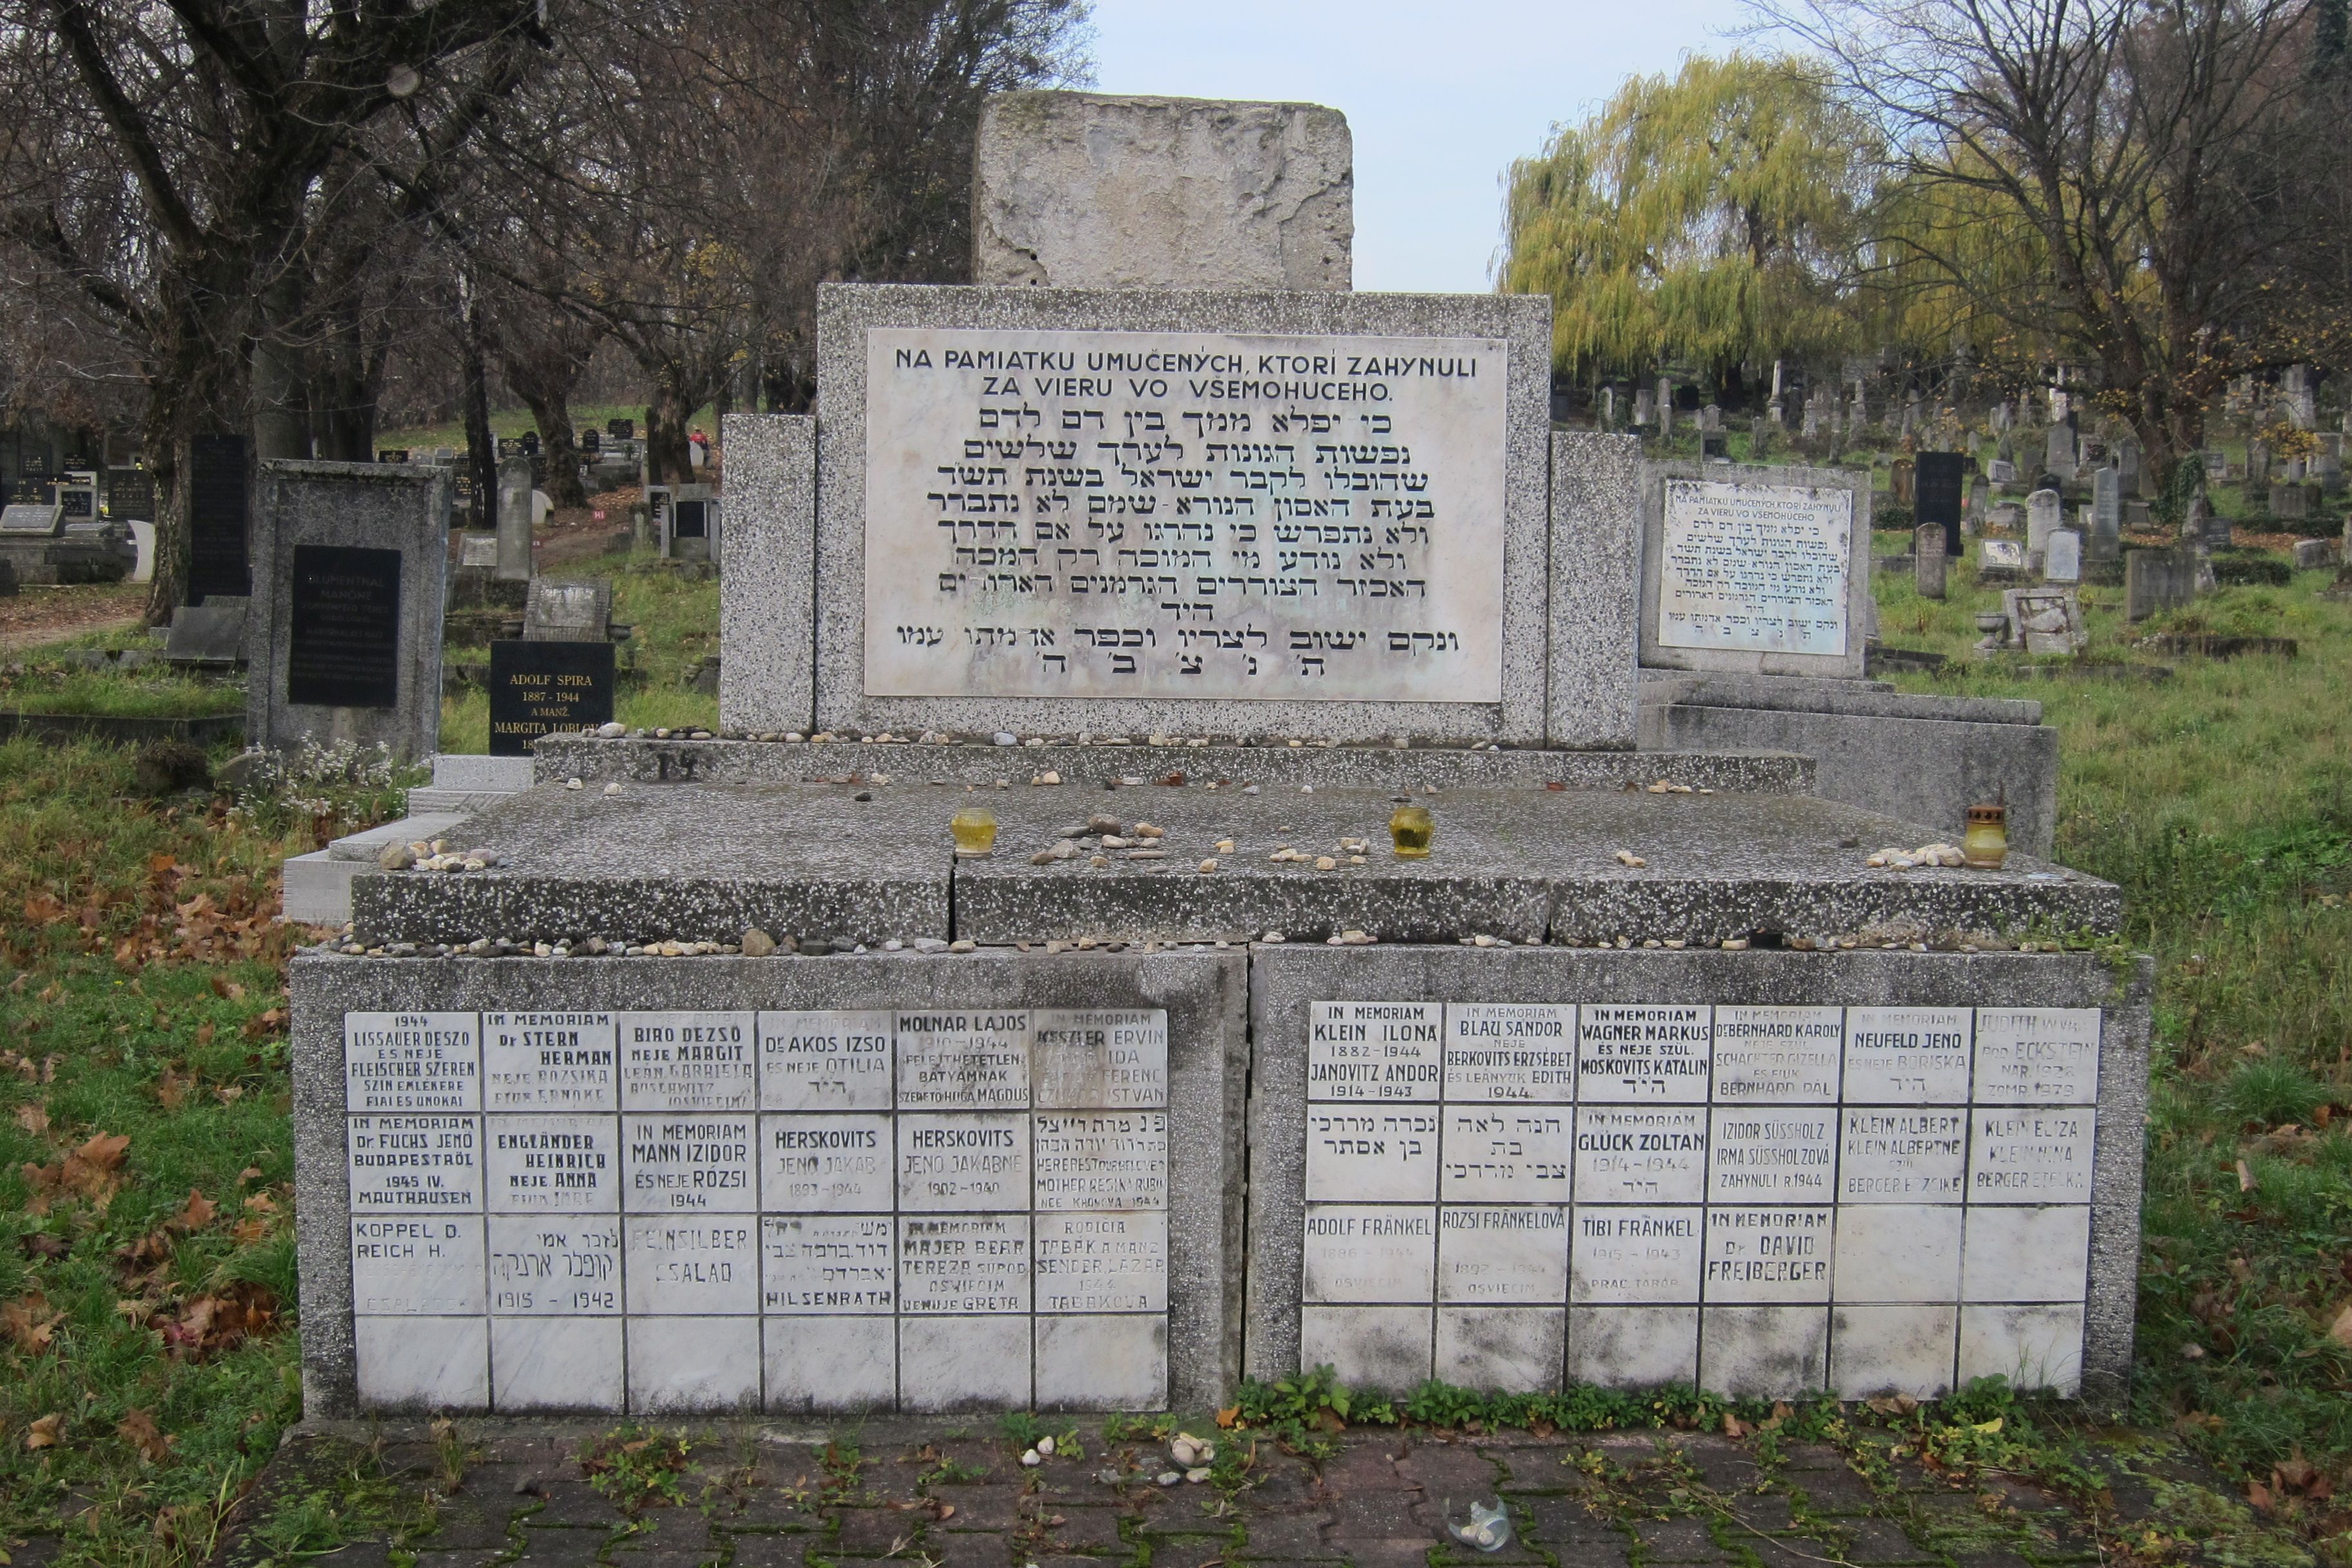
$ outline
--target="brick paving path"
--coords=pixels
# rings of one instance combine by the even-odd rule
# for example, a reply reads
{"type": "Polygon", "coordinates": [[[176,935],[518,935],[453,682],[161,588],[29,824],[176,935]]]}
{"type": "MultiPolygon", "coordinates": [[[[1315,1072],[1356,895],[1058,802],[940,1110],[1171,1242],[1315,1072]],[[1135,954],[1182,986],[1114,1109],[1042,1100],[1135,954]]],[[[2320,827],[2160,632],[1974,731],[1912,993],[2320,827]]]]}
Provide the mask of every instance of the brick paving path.
{"type": "MultiPolygon", "coordinates": [[[[2117,1486],[2118,1510],[2095,1522],[2035,1487],[1999,1479],[1961,1485],[1906,1466],[1872,1484],[1830,1447],[1674,1433],[1475,1436],[1397,1429],[1354,1431],[1331,1440],[1318,1463],[1244,1434],[1216,1434],[1227,1451],[1212,1483],[1159,1486],[1165,1445],[1149,1438],[1105,1443],[1101,1422],[1078,1423],[1077,1448],[1027,1469],[991,1419],[962,1424],[878,1421],[825,1435],[749,1423],[697,1428],[684,1467],[670,1473],[678,1501],[625,1512],[583,1473],[583,1449],[613,1441],[609,1424],[478,1422],[441,1428],[345,1425],[293,1434],[247,1501],[215,1560],[216,1568],[286,1567],[289,1541],[270,1524],[304,1496],[373,1473],[390,1482],[398,1522],[314,1561],[352,1568],[815,1568],[885,1561],[938,1568],[1237,1568],[1244,1564],[1388,1565],[1470,1563],[1622,1568],[2029,1568],[2105,1562],[2100,1542],[2151,1506],[2145,1485],[2117,1486]],[[1515,1531],[1507,1550],[1484,1554],[1444,1539],[1444,1516],[1496,1496],[1507,1500],[1515,1531]]],[[[46,1560],[37,1539],[19,1565],[46,1560]]]]}

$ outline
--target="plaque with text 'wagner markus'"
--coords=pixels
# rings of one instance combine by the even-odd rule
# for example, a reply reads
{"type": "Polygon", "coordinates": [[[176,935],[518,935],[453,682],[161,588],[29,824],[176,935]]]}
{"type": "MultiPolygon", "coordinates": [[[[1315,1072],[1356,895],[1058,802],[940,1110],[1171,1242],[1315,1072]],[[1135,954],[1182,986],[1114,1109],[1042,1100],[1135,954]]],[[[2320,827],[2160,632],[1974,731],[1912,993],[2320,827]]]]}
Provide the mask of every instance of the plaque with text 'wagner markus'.
{"type": "Polygon", "coordinates": [[[1478,702],[1500,701],[1507,344],[1491,339],[880,328],[866,332],[865,691],[875,697],[1181,698],[1478,702]]]}
{"type": "Polygon", "coordinates": [[[924,1400],[923,1356],[986,1352],[989,1377],[1025,1404],[1033,1375],[1062,1399],[1084,1373],[1037,1362],[1055,1345],[1084,1344],[1117,1371],[1118,1388],[1166,1384],[1170,1175],[1167,1015],[1159,1009],[677,1010],[346,1014],[344,1052],[353,1289],[362,1401],[398,1401],[405,1355],[455,1356],[487,1329],[478,1405],[493,1409],[864,1408],[924,1400]],[[561,1353],[569,1370],[555,1378],[542,1358],[561,1353]]]}
{"type": "Polygon", "coordinates": [[[1973,1355],[1964,1321],[2031,1327],[2061,1368],[2078,1361],[2087,1284],[2100,1013],[2080,1009],[1359,1000],[1308,1003],[1300,1295],[1302,1354],[1339,1363],[1372,1342],[1391,1357],[1405,1337],[1426,1336],[1427,1366],[1440,1375],[1509,1321],[1521,1354],[1541,1346],[1564,1377],[1706,1380],[1739,1355],[1738,1334],[1769,1329],[1777,1345],[1826,1347],[1822,1367],[1875,1355],[1905,1386],[1947,1389],[1973,1355]]]}

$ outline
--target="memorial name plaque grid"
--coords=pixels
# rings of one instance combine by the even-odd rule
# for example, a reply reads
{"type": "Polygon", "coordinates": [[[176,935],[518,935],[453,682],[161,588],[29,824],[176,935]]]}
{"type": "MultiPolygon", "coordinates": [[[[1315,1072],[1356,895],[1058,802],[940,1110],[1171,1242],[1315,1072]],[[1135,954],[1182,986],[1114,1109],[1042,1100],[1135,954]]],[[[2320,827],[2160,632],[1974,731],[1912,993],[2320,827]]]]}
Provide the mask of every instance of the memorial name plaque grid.
{"type": "Polygon", "coordinates": [[[865,693],[873,697],[1173,698],[1492,703],[1501,701],[1507,343],[1496,338],[878,328],[866,332],[865,693]]]}
{"type": "Polygon", "coordinates": [[[1398,1366],[1478,1386],[1515,1374],[1539,1387],[1559,1378],[1620,1384],[1680,1379],[1737,1393],[1935,1393],[1980,1374],[2069,1389],[2079,1374],[2090,1250],[2091,1175],[2101,1026],[2097,1009],[1397,1002],[1309,1003],[1299,1362],[1393,1380],[1398,1366]]]}
{"type": "Polygon", "coordinates": [[[498,1409],[918,1409],[973,1403],[1081,1402],[1097,1374],[1108,1404],[1164,1405],[1167,1382],[1167,1018],[1161,1010],[996,1009],[344,1014],[343,1026],[355,1340],[361,1399],[393,1404],[428,1385],[446,1403],[498,1409]]]}

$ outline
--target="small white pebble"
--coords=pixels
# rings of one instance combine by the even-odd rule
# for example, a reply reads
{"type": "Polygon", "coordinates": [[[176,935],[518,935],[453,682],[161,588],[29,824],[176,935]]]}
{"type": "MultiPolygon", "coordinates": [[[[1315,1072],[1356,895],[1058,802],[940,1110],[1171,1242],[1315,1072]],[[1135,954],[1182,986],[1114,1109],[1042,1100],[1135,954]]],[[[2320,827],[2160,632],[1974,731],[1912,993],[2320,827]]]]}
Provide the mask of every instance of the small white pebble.
{"type": "Polygon", "coordinates": [[[1055,1449],[1055,1438],[1048,1435],[1040,1438],[1035,1445],[1036,1451],[1041,1455],[1049,1457],[1053,1455],[1055,1449]]]}
{"type": "Polygon", "coordinates": [[[584,787],[583,780],[575,776],[567,780],[564,787],[568,790],[579,790],[584,787]]]}
{"type": "Polygon", "coordinates": [[[1025,1468],[1035,1468],[1042,1464],[1042,1457],[1039,1451],[1034,1447],[1023,1452],[1019,1462],[1025,1468]]]}

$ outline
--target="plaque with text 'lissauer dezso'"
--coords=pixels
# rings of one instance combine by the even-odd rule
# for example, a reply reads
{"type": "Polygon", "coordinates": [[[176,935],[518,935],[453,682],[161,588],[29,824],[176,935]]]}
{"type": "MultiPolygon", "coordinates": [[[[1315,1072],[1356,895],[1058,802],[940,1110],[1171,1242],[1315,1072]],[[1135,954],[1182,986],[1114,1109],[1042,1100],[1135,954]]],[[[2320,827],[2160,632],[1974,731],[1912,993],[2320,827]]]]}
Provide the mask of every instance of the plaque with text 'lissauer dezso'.
{"type": "Polygon", "coordinates": [[[875,328],[866,335],[865,689],[867,696],[1499,702],[1502,699],[1507,344],[1492,338],[875,328]]]}

